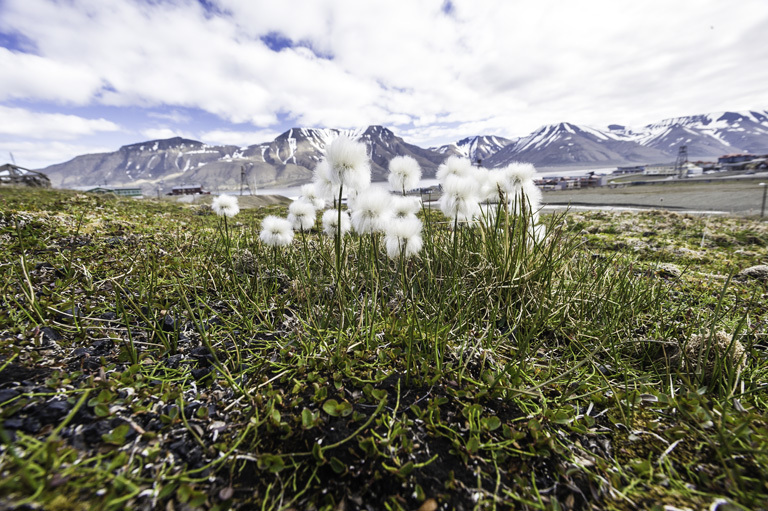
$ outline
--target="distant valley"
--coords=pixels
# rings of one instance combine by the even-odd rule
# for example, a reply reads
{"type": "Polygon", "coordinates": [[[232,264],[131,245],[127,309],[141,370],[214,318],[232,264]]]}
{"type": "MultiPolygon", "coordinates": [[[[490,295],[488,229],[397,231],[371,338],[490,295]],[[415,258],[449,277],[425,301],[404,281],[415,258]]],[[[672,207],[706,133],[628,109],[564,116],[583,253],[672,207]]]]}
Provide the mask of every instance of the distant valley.
{"type": "Polygon", "coordinates": [[[542,127],[527,136],[515,139],[484,135],[472,136],[440,147],[424,148],[406,142],[384,126],[372,126],[358,130],[295,128],[287,131],[272,141],[243,147],[232,145],[207,145],[198,141],[180,138],[148,141],[124,146],[114,152],[82,155],[66,162],[39,169],[49,176],[54,186],[66,188],[94,186],[140,186],[148,193],[159,187],[164,189],[183,184],[199,184],[211,191],[239,190],[242,175],[248,189],[299,185],[311,180],[313,169],[324,156],[325,146],[334,138],[342,134],[357,138],[368,145],[374,181],[386,179],[388,161],[394,156],[407,155],[414,157],[422,167],[425,177],[432,177],[440,163],[452,155],[467,157],[488,167],[500,167],[515,161],[525,161],[541,167],[608,166],[673,161],[680,145],[687,145],[690,158],[715,158],[724,154],[746,152],[757,154],[768,154],[768,110],[744,112],[726,112],[668,119],[635,130],[616,124],[600,129],[563,122],[542,127]]]}

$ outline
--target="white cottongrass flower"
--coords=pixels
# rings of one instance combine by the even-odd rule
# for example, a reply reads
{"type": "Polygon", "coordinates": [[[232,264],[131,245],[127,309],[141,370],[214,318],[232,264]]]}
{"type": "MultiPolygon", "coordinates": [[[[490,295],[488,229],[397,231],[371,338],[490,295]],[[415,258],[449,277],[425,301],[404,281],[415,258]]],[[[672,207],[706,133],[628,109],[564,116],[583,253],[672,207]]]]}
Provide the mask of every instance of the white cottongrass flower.
{"type": "Polygon", "coordinates": [[[502,171],[506,178],[504,182],[503,190],[507,195],[507,199],[513,212],[519,214],[523,209],[534,212],[539,210],[541,206],[542,195],[541,190],[534,184],[534,177],[536,173],[535,167],[532,164],[515,162],[505,167],[502,171]]]}
{"type": "Polygon", "coordinates": [[[491,202],[498,202],[500,199],[500,191],[506,195],[507,184],[507,177],[502,169],[490,169],[492,170],[487,170],[483,176],[484,178],[481,183],[480,197],[483,200],[491,202]]]}
{"type": "Polygon", "coordinates": [[[292,242],[294,235],[291,222],[285,218],[281,218],[276,216],[271,215],[266,217],[262,220],[262,229],[260,233],[260,238],[263,243],[272,246],[287,246],[292,242]]]}
{"type": "Polygon", "coordinates": [[[441,182],[444,182],[449,176],[468,177],[472,172],[472,168],[473,168],[469,159],[463,158],[456,156],[449,156],[438,168],[436,175],[437,179],[441,182]]]}
{"type": "Polygon", "coordinates": [[[316,165],[313,175],[313,185],[314,183],[316,193],[327,201],[338,201],[340,188],[338,185],[334,185],[331,179],[331,168],[329,163],[324,159],[316,165]]]}
{"type": "Polygon", "coordinates": [[[417,187],[421,178],[422,172],[418,163],[412,156],[398,156],[389,161],[389,173],[388,180],[392,191],[401,192],[413,189],[417,187]]]}
{"type": "Polygon", "coordinates": [[[351,205],[352,212],[351,217],[352,226],[357,233],[362,234],[369,234],[375,232],[381,232],[392,214],[391,209],[392,198],[388,192],[382,189],[376,188],[371,188],[358,193],[351,205]]]}
{"type": "Polygon", "coordinates": [[[329,166],[329,177],[331,182],[335,187],[342,186],[357,190],[365,189],[370,185],[371,175],[370,163],[367,153],[367,149],[365,144],[357,142],[346,136],[340,136],[326,147],[326,160],[329,166]]]}
{"type": "Polygon", "coordinates": [[[240,210],[237,197],[228,195],[220,195],[213,199],[211,207],[216,214],[220,216],[233,217],[238,214],[240,210]]]}
{"type": "Polygon", "coordinates": [[[391,196],[391,210],[394,217],[399,218],[417,215],[416,214],[421,210],[421,198],[414,196],[391,196]]]}
{"type": "Polygon", "coordinates": [[[507,178],[508,187],[506,191],[509,193],[515,193],[521,191],[526,184],[532,182],[536,172],[535,167],[529,163],[514,162],[504,168],[504,172],[507,178]]]}
{"type": "Polygon", "coordinates": [[[316,211],[314,205],[306,199],[299,199],[294,201],[290,204],[288,209],[289,213],[287,219],[291,223],[294,230],[299,230],[308,231],[314,226],[316,218],[316,211]]]}
{"type": "Polygon", "coordinates": [[[395,260],[401,256],[409,258],[417,254],[423,246],[423,242],[421,234],[422,230],[422,222],[415,216],[400,218],[395,219],[388,223],[384,240],[388,257],[395,260]]]}
{"type": "Polygon", "coordinates": [[[342,237],[351,230],[351,221],[349,213],[346,211],[342,211],[340,216],[341,224],[341,228],[337,229],[339,222],[339,211],[335,209],[325,210],[322,216],[323,231],[328,236],[335,236],[338,229],[342,237]]]}
{"type": "Polygon", "coordinates": [[[324,208],[326,201],[322,193],[319,192],[317,187],[315,183],[309,183],[302,186],[300,190],[302,198],[308,201],[312,204],[314,208],[320,210],[324,208]]]}
{"type": "Polygon", "coordinates": [[[444,215],[450,218],[460,221],[472,221],[473,218],[480,216],[479,193],[479,188],[477,182],[470,177],[448,176],[443,184],[443,194],[439,202],[440,208],[444,215]]]}

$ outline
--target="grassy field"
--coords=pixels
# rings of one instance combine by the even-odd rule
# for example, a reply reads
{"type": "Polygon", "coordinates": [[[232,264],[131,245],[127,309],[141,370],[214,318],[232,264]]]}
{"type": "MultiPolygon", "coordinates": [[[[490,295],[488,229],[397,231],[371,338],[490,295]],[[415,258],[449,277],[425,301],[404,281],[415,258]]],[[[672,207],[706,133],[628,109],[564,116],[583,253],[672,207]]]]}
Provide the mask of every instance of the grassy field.
{"type": "Polygon", "coordinates": [[[658,211],[636,213],[568,212],[541,216],[548,230],[544,240],[532,240],[527,215],[502,219],[497,228],[452,225],[437,211],[424,211],[424,249],[412,260],[388,260],[377,236],[345,237],[337,263],[334,240],[315,230],[299,234],[285,250],[262,245],[257,234],[264,216],[285,213],[285,205],[247,208],[225,222],[204,205],[122,199],[64,191],[0,188],[0,507],[26,509],[324,509],[554,509],[759,509],[768,507],[768,337],[768,282],[740,273],[751,266],[768,264],[768,223],[737,217],[701,217],[658,211]]]}

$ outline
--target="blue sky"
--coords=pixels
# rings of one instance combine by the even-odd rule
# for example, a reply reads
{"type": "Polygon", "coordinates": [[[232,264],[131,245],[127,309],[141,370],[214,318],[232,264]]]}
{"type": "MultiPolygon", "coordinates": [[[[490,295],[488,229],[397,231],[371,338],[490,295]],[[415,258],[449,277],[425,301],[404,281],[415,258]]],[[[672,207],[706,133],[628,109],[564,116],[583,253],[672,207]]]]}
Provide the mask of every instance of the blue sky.
{"type": "Polygon", "coordinates": [[[0,0],[0,163],[12,152],[18,164],[36,169],[86,153],[113,151],[125,144],[180,135],[213,144],[247,145],[268,141],[292,126],[354,128],[383,123],[408,141],[428,148],[476,134],[520,137],[545,124],[565,121],[599,128],[614,123],[637,127],[669,117],[731,110],[768,109],[768,44],[768,3],[764,0],[648,0],[637,2],[605,0],[307,0],[0,0]]]}

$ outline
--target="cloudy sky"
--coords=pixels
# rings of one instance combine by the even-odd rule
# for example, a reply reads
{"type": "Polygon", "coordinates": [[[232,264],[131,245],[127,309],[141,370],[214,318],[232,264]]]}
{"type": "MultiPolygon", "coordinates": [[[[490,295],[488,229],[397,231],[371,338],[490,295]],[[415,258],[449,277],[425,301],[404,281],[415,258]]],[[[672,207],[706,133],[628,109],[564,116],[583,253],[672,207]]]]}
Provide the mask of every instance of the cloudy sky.
{"type": "Polygon", "coordinates": [[[543,124],[565,121],[597,127],[615,123],[638,127],[669,117],[732,110],[768,109],[768,0],[640,0],[0,0],[0,164],[14,155],[19,165],[35,169],[85,153],[112,151],[125,144],[179,135],[208,143],[246,145],[268,141],[292,126],[351,128],[384,124],[408,141],[427,148],[479,133],[522,137],[543,124]]]}

